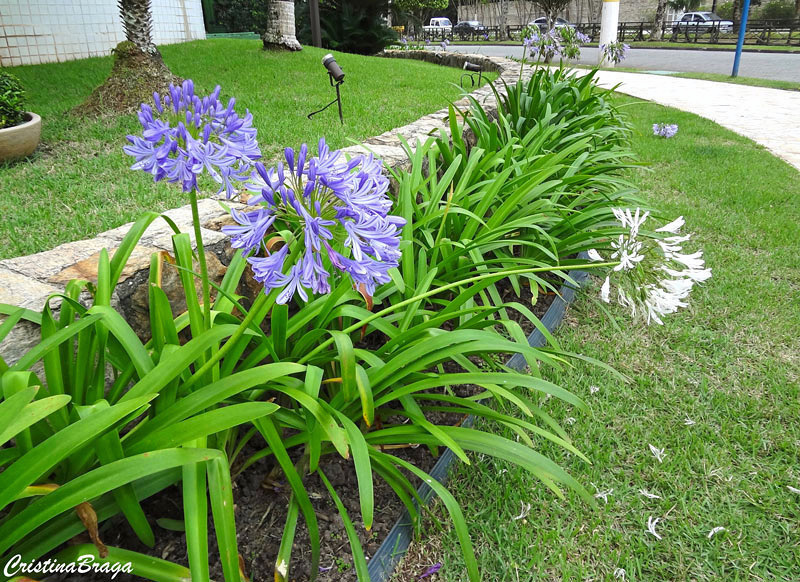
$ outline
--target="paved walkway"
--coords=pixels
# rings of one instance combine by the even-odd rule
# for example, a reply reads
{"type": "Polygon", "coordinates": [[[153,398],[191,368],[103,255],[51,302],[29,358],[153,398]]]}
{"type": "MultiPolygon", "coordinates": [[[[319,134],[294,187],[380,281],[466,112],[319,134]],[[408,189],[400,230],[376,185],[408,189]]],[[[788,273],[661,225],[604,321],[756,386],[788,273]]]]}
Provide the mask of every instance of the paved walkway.
{"type": "Polygon", "coordinates": [[[774,154],[800,170],[800,92],[789,91],[649,74],[627,73],[604,70],[598,73],[600,84],[609,88],[621,83],[618,92],[697,114],[713,121],[764,146],[774,154]]]}

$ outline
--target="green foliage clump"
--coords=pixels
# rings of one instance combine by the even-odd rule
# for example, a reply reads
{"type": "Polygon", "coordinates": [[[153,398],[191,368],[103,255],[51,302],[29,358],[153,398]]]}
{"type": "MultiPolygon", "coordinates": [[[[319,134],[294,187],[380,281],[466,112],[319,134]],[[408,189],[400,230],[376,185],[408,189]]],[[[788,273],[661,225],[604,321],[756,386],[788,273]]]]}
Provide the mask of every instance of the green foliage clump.
{"type": "Polygon", "coordinates": [[[22,123],[25,112],[25,92],[18,78],[11,74],[0,70],[0,129],[14,126],[22,123]]]}
{"type": "MultiPolygon", "coordinates": [[[[320,18],[323,47],[349,53],[370,55],[378,53],[397,39],[397,33],[386,25],[384,16],[388,11],[388,3],[384,0],[379,1],[363,0],[329,0],[320,2],[320,18]]],[[[304,44],[311,44],[311,28],[307,5],[301,2],[296,4],[297,39],[304,44]]]]}
{"type": "Polygon", "coordinates": [[[214,8],[213,12],[215,21],[214,25],[227,32],[251,32],[262,33],[267,30],[269,19],[269,3],[262,0],[215,0],[213,4],[214,8]]]}
{"type": "Polygon", "coordinates": [[[776,20],[785,22],[793,20],[796,16],[795,11],[795,6],[794,2],[789,2],[785,0],[773,0],[762,5],[758,10],[756,18],[764,20],[776,20]]]}
{"type": "Polygon", "coordinates": [[[733,18],[734,8],[733,2],[729,1],[723,3],[717,7],[716,14],[722,18],[730,20],[733,18]]]}

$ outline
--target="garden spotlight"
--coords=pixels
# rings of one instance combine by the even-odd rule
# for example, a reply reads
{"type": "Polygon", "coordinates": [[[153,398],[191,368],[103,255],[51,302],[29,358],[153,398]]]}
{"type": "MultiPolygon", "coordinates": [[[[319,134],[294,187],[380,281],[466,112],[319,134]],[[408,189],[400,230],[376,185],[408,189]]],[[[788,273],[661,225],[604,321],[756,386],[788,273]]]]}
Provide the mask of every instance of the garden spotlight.
{"type": "Polygon", "coordinates": [[[482,66],[478,64],[472,63],[468,61],[465,61],[463,67],[466,73],[462,74],[460,81],[461,87],[463,88],[463,83],[464,77],[468,77],[471,82],[473,87],[475,86],[475,82],[474,73],[478,73],[478,86],[482,81],[482,66]]]}
{"type": "Polygon", "coordinates": [[[326,68],[333,79],[338,83],[342,83],[345,75],[341,68],[336,61],[334,56],[329,53],[322,58],[322,63],[326,68]]]}
{"type": "Polygon", "coordinates": [[[323,66],[327,69],[331,86],[335,88],[336,94],[336,99],[321,109],[308,114],[308,119],[310,119],[315,115],[325,110],[337,102],[340,121],[343,125],[343,119],[341,98],[339,86],[344,82],[344,72],[336,61],[334,56],[329,53],[323,57],[322,62],[323,66]]]}

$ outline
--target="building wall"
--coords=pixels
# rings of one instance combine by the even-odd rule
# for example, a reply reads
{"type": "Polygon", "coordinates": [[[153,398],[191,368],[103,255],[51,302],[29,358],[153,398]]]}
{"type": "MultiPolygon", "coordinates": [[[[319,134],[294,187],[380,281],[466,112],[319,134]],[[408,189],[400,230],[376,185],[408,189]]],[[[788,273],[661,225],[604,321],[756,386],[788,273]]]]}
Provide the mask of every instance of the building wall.
{"type": "MultiPolygon", "coordinates": [[[[52,62],[60,62],[87,57],[108,55],[114,46],[125,39],[116,0],[0,0],[0,66],[11,66],[52,62]]],[[[205,38],[205,32],[201,0],[152,0],[154,42],[159,45],[205,38]]]]}
{"type": "MultiPolygon", "coordinates": [[[[491,0],[487,2],[476,1],[471,3],[460,3],[458,11],[458,20],[479,20],[488,26],[497,26],[500,21],[500,3],[496,0],[491,0]]],[[[559,15],[570,21],[577,23],[599,22],[602,5],[602,0],[572,0],[566,10],[559,15]]],[[[648,21],[654,18],[657,4],[657,0],[620,0],[620,22],[633,22],[648,21]]],[[[509,0],[507,24],[512,26],[523,25],[537,17],[544,16],[544,12],[530,0],[509,0]]]]}

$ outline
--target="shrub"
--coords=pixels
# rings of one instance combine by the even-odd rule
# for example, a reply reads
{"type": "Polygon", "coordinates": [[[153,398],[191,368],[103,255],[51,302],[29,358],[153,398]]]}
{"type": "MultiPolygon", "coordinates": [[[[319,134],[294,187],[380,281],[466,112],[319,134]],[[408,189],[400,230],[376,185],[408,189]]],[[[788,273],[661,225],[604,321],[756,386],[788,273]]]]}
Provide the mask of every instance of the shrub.
{"type": "Polygon", "coordinates": [[[797,18],[795,3],[784,0],[773,0],[760,6],[756,18],[766,20],[775,20],[784,23],[789,23],[797,18]]]}
{"type": "MultiPolygon", "coordinates": [[[[397,32],[386,25],[384,16],[388,11],[388,2],[382,0],[377,2],[370,0],[321,0],[320,5],[320,14],[322,43],[325,48],[352,53],[371,55],[377,53],[398,39],[397,32]]],[[[297,36],[301,43],[311,44],[311,31],[307,3],[296,3],[297,36]]]]}
{"type": "Polygon", "coordinates": [[[0,129],[15,126],[23,122],[25,111],[25,93],[19,80],[13,75],[4,71],[0,70],[0,129]]]}

